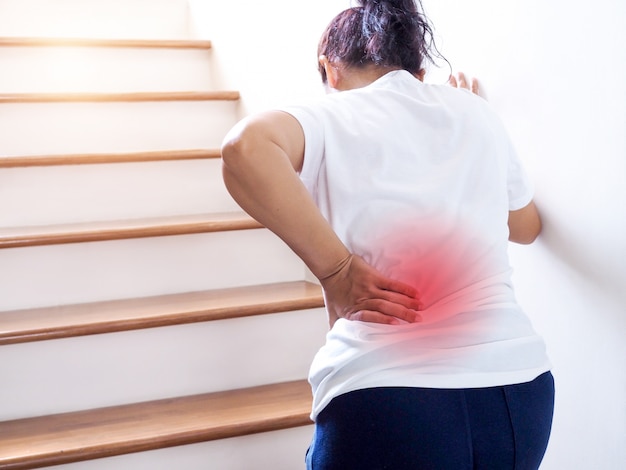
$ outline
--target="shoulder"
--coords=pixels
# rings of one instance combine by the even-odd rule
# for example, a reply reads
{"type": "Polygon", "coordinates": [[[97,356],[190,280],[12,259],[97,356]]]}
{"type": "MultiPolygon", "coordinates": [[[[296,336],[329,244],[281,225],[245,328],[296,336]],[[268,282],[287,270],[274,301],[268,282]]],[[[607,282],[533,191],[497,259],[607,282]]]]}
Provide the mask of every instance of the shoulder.
{"type": "Polygon", "coordinates": [[[350,91],[332,93],[308,103],[286,106],[280,109],[280,110],[293,116],[305,129],[309,128],[324,127],[335,121],[348,119],[349,115],[353,114],[353,110],[360,100],[350,91]]]}

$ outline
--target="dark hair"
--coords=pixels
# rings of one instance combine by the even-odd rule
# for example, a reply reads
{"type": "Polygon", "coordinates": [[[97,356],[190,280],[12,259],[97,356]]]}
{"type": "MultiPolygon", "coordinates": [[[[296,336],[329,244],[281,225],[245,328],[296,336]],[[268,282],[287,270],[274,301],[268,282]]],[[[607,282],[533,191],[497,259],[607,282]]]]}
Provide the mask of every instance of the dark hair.
{"type": "MultiPolygon", "coordinates": [[[[422,11],[421,0],[359,0],[359,6],[348,9],[337,15],[328,26],[322,36],[318,48],[318,56],[325,55],[330,62],[339,62],[349,67],[363,67],[371,64],[380,66],[401,68],[415,74],[421,70],[424,60],[434,63],[436,58],[443,58],[434,45],[431,25],[422,11]]],[[[327,80],[324,68],[320,65],[319,69],[325,84],[327,80]]]]}

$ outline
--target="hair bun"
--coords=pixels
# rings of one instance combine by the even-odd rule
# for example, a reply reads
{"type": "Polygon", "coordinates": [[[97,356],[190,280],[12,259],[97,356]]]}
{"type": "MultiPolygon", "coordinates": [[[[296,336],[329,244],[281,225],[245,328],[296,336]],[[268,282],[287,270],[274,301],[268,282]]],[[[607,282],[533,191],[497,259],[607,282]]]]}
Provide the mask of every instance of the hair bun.
{"type": "MultiPolygon", "coordinates": [[[[433,43],[432,32],[428,19],[422,13],[421,0],[358,0],[359,6],[347,9],[336,16],[331,22],[322,36],[318,49],[318,57],[324,55],[331,61],[340,62],[347,66],[361,67],[370,64],[383,67],[404,69],[415,75],[421,71],[424,58],[434,63],[434,57],[442,58],[433,43]]],[[[320,72],[324,81],[326,80],[324,68],[320,65],[320,72]]]]}
{"type": "Polygon", "coordinates": [[[386,6],[388,10],[393,9],[399,11],[410,13],[418,13],[418,6],[414,0],[359,0],[360,5],[367,10],[368,9],[375,8],[379,6],[384,8],[386,6]]]}

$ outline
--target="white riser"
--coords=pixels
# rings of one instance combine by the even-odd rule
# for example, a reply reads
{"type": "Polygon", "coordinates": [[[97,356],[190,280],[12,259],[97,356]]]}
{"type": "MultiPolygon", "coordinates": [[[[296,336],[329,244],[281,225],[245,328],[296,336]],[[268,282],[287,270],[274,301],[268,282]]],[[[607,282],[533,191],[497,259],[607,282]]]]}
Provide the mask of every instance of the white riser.
{"type": "Polygon", "coordinates": [[[52,470],[118,470],[122,469],[143,470],[171,470],[175,469],[196,470],[305,470],[304,457],[313,435],[313,425],[296,428],[197,444],[164,449],[58,466],[46,467],[52,470]]]}
{"type": "Polygon", "coordinates": [[[3,137],[1,153],[5,155],[27,155],[168,150],[173,149],[213,148],[220,146],[224,136],[237,120],[237,102],[205,101],[201,102],[97,103],[56,103],[0,104],[0,127],[3,137]]]}
{"type": "Polygon", "coordinates": [[[231,389],[306,378],[311,360],[323,342],[327,328],[323,308],[218,321],[123,332],[3,346],[0,350],[0,376],[3,384],[0,390],[0,420],[48,414],[231,389]]]}
{"type": "Polygon", "coordinates": [[[50,224],[163,216],[194,213],[225,212],[241,210],[226,191],[221,174],[221,161],[217,159],[161,162],[0,169],[0,227],[50,224]]]}
{"type": "Polygon", "coordinates": [[[66,92],[125,92],[200,91],[211,90],[210,50],[139,49],[84,47],[0,47],[0,90],[5,93],[66,92]]]}
{"type": "Polygon", "coordinates": [[[283,242],[265,229],[228,232],[48,246],[5,249],[0,250],[0,311],[6,310],[158,295],[163,294],[278,282],[301,280],[304,276],[304,265],[283,242]]]}
{"type": "Polygon", "coordinates": [[[105,1],[91,0],[0,0],[0,35],[11,36],[101,37],[110,38],[186,38],[189,34],[189,14],[186,0],[109,0],[105,1]]]}

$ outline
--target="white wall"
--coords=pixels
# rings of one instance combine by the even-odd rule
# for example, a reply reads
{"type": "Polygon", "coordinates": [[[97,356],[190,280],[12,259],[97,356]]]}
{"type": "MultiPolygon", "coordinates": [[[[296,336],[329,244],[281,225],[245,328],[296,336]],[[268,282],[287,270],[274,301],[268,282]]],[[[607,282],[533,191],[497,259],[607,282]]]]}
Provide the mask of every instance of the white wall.
{"type": "Polygon", "coordinates": [[[216,75],[212,78],[216,85],[240,90],[242,94],[242,115],[266,109],[313,98],[324,93],[317,69],[317,44],[322,31],[337,13],[350,6],[350,0],[317,0],[313,2],[274,0],[260,2],[256,0],[239,0],[235,2],[218,2],[214,0],[189,0],[195,33],[198,37],[210,39],[213,43],[213,61],[216,75]]]}
{"type": "MultiPolygon", "coordinates": [[[[532,247],[510,247],[520,301],[546,339],[553,362],[558,391],[553,435],[543,470],[582,469],[618,470],[626,466],[626,247],[626,93],[625,32],[626,4],[620,0],[600,0],[590,3],[579,0],[475,0],[424,0],[427,11],[435,24],[441,50],[455,67],[479,76],[489,100],[502,117],[536,184],[536,199],[545,219],[545,230],[532,247]]],[[[221,72],[216,82],[243,91],[244,113],[311,98],[323,93],[315,69],[316,44],[324,27],[335,14],[349,5],[349,0],[322,0],[314,2],[294,2],[289,0],[220,2],[221,13],[216,16],[217,1],[190,0],[195,12],[197,35],[211,37],[215,46],[214,56],[221,72]]],[[[443,82],[448,71],[431,72],[430,81],[443,82]]]]}

